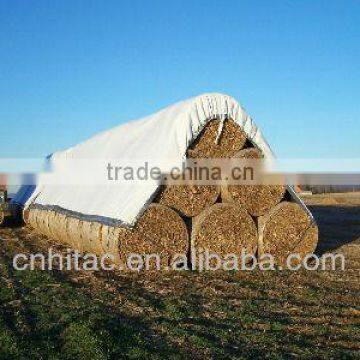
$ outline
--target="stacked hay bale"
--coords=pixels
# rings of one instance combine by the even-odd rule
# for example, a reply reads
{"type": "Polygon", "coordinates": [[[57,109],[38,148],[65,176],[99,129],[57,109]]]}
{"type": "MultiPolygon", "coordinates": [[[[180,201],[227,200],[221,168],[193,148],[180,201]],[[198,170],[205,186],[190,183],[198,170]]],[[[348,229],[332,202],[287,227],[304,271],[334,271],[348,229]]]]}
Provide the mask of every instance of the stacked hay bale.
{"type": "MultiPolygon", "coordinates": [[[[286,188],[282,185],[238,185],[226,184],[221,187],[221,194],[223,201],[237,203],[245,207],[249,214],[255,217],[261,216],[268,212],[273,207],[283,199],[286,188]]],[[[260,159],[263,157],[259,149],[253,148],[248,148],[238,152],[234,157],[236,158],[249,160],[260,159]]]]}
{"type": "MultiPolygon", "coordinates": [[[[301,206],[293,202],[286,201],[285,198],[291,198],[287,193],[285,185],[235,185],[231,183],[226,183],[220,186],[206,185],[193,186],[179,185],[165,186],[156,200],[174,209],[186,218],[187,223],[191,222],[191,254],[207,249],[211,252],[217,253],[220,257],[232,253],[239,254],[244,249],[248,255],[257,253],[258,257],[268,254],[273,256],[276,264],[283,265],[289,253],[298,253],[300,259],[315,250],[318,238],[318,232],[317,227],[309,213],[301,206]],[[294,210],[287,213],[290,208],[294,210]]],[[[213,120],[208,123],[200,135],[189,148],[187,154],[188,158],[216,158],[261,159],[264,155],[249,142],[241,128],[231,120],[225,120],[220,138],[218,138],[219,120],[213,120]]],[[[193,261],[197,257],[192,256],[193,261]]]]}
{"type": "Polygon", "coordinates": [[[231,254],[240,255],[243,251],[247,254],[254,255],[257,248],[257,229],[254,221],[244,208],[236,204],[222,203],[218,203],[203,211],[201,214],[194,219],[191,237],[191,246],[192,258],[195,263],[195,269],[200,267],[198,254],[205,250],[212,254],[216,254],[222,259],[231,254]]]}
{"type": "Polygon", "coordinates": [[[313,252],[317,245],[318,233],[318,229],[316,225],[310,217],[301,206],[294,202],[283,201],[274,207],[266,214],[258,219],[259,241],[259,255],[271,254],[278,265],[285,265],[287,259],[290,254],[299,254],[298,258],[292,261],[297,262],[307,254],[313,252]]]}
{"type": "MultiPolygon", "coordinates": [[[[162,266],[170,266],[176,254],[187,254],[189,247],[189,241],[187,227],[183,220],[174,210],[159,204],[151,204],[140,217],[134,228],[119,227],[106,225],[99,222],[88,221],[54,211],[29,207],[28,212],[28,224],[39,233],[67,245],[81,252],[87,252],[100,256],[109,255],[114,262],[126,265],[126,259],[132,254],[148,255],[153,254],[158,254],[162,266]]],[[[156,266],[156,263],[150,265],[156,266]]]]}
{"type": "MultiPolygon", "coordinates": [[[[187,152],[187,157],[191,159],[201,158],[205,159],[224,158],[230,158],[244,147],[247,139],[245,134],[237,124],[230,120],[224,122],[223,128],[220,137],[218,131],[220,124],[220,120],[213,120],[207,124],[194,142],[189,148],[187,152]]],[[[171,207],[179,212],[183,215],[189,217],[193,217],[198,215],[208,207],[214,204],[218,198],[220,193],[220,186],[210,185],[178,185],[176,186],[167,186],[163,187],[157,200],[161,204],[171,207]]]]}
{"type": "MultiPolygon", "coordinates": [[[[221,185],[168,185],[160,187],[158,195],[153,202],[139,218],[134,228],[118,227],[89,221],[52,210],[30,208],[26,216],[27,222],[37,231],[83,252],[89,252],[99,255],[110,254],[116,262],[124,263],[130,254],[159,254],[163,265],[169,266],[176,254],[189,254],[193,255],[202,250],[207,250],[222,257],[228,254],[239,254],[244,251],[249,254],[260,256],[268,252],[274,257],[277,264],[282,265],[290,253],[297,252],[301,258],[315,249],[318,237],[317,228],[308,212],[301,206],[293,202],[285,201],[287,189],[282,185],[235,185],[230,183],[221,185]]],[[[187,158],[218,158],[259,159],[264,155],[251,145],[242,129],[231,119],[221,122],[215,119],[209,122],[188,150],[187,158]]],[[[196,259],[196,255],[188,258],[196,259]]]]}

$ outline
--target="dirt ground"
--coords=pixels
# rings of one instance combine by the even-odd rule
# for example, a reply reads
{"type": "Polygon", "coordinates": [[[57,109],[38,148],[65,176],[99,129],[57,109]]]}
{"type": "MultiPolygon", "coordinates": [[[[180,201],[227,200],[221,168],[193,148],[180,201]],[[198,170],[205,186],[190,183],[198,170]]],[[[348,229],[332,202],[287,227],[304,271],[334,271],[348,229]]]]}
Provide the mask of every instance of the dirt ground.
{"type": "Polygon", "coordinates": [[[314,196],[305,198],[320,227],[320,240],[317,253],[335,252],[344,254],[347,268],[343,271],[265,271],[214,273],[180,272],[129,274],[101,271],[14,271],[11,258],[18,252],[31,253],[46,252],[50,245],[60,252],[65,252],[65,248],[33,234],[27,228],[14,226],[0,229],[0,358],[11,359],[44,358],[61,359],[175,358],[200,359],[206,358],[243,359],[335,358],[350,359],[360,358],[360,194],[330,196],[314,196]]]}

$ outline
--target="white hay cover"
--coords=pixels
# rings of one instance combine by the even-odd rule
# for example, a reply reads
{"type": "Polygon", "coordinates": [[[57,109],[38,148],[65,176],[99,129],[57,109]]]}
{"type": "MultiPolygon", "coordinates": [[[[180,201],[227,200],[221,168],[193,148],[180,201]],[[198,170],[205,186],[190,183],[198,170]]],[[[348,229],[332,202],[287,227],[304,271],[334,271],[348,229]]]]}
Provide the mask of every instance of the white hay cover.
{"type": "MultiPolygon", "coordinates": [[[[110,130],[101,133],[67,150],[53,153],[50,160],[55,164],[60,159],[158,159],[164,162],[162,173],[170,172],[169,164],[165,165],[167,159],[171,159],[173,167],[185,160],[187,149],[208,122],[215,118],[223,120],[229,118],[233,119],[244,131],[251,142],[264,152],[265,157],[272,158],[273,154],[268,144],[253,121],[235,99],[227,95],[213,93],[198,96],[175,104],[147,117],[121,125],[110,130]]],[[[154,196],[159,185],[157,181],[150,180],[138,182],[126,181],[117,186],[111,185],[93,186],[65,185],[52,186],[39,183],[34,189],[28,188],[22,189],[12,201],[26,208],[31,205],[48,208],[55,208],[61,211],[71,213],[78,217],[131,226],[135,224],[137,219],[147,207],[154,196]]],[[[307,209],[290,186],[288,189],[295,200],[307,209]]],[[[58,177],[64,176],[59,172],[58,177]]]]}

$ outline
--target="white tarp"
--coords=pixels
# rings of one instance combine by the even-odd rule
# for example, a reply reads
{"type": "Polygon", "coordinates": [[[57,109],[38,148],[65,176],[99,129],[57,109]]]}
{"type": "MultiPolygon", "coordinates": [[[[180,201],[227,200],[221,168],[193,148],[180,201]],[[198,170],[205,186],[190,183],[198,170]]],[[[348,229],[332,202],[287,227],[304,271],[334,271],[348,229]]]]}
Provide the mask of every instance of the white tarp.
{"type": "MultiPolygon", "coordinates": [[[[231,118],[244,130],[250,141],[263,151],[266,157],[273,157],[271,150],[260,131],[236,100],[229,96],[221,94],[205,94],[168,107],[152,115],[139,120],[130,122],[99,134],[67,150],[55,153],[50,157],[53,164],[62,159],[119,159],[123,158],[132,159],[155,159],[164,160],[164,164],[169,159],[174,163],[180,163],[185,159],[187,147],[196,138],[208,121],[217,118],[222,119],[231,118]]],[[[30,197],[24,196],[29,191],[21,191],[13,201],[26,207],[32,204],[47,207],[55,207],[64,211],[72,213],[77,216],[129,225],[133,225],[149,203],[156,192],[158,185],[157,181],[148,180],[140,183],[131,181],[123,182],[118,186],[109,185],[95,186],[63,186],[59,185],[55,186],[38,184],[30,197]]],[[[305,207],[290,187],[290,194],[305,207]]],[[[168,165],[164,165],[161,170],[165,174],[170,170],[168,165]]],[[[55,176],[62,177],[61,172],[55,176]]]]}

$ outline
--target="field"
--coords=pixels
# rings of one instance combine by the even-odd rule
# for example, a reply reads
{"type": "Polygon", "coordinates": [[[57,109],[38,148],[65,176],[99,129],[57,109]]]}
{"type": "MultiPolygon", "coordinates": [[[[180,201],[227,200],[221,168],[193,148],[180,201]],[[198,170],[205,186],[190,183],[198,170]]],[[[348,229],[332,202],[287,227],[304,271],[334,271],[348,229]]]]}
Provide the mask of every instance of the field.
{"type": "Polygon", "coordinates": [[[14,271],[11,260],[16,252],[29,253],[44,252],[52,245],[58,252],[66,249],[34,235],[26,228],[14,226],[0,229],[0,357],[6,359],[89,359],[186,358],[199,359],[208,358],[251,359],[325,358],[360,359],[360,193],[325,196],[313,196],[305,199],[319,223],[320,233],[319,255],[329,251],[344,253],[346,260],[346,271],[289,271],[206,273],[189,272],[133,274],[99,271],[14,271]]]}

